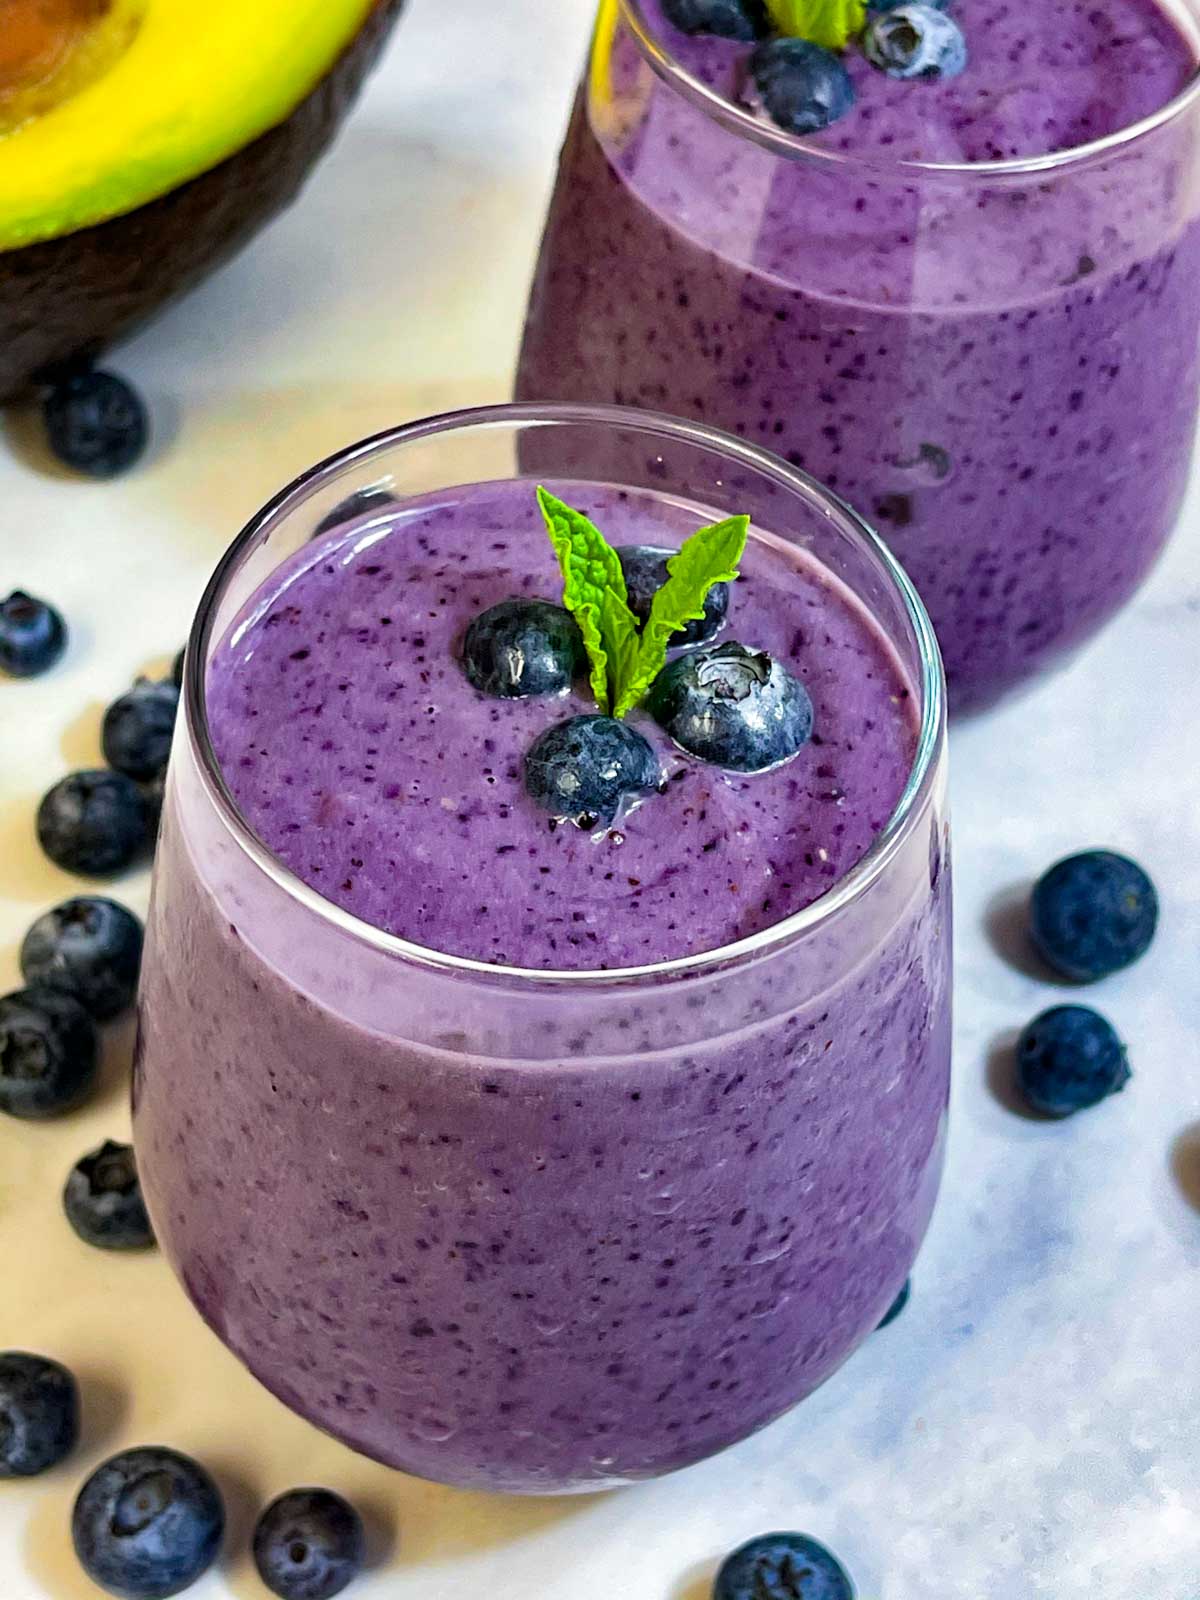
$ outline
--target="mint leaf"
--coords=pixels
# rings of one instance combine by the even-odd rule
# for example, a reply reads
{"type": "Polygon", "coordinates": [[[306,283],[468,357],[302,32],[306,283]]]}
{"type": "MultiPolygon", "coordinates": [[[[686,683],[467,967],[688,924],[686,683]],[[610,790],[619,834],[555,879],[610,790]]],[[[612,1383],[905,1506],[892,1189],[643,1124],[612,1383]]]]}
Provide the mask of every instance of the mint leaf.
{"type": "Polygon", "coordinates": [[[579,624],[589,661],[591,687],[600,711],[608,713],[632,671],[639,645],[638,623],[628,604],[625,581],[618,556],[589,519],[539,486],[536,495],[564,578],[563,603],[579,624]]]}
{"type": "Polygon", "coordinates": [[[832,50],[842,50],[866,26],[866,0],[765,0],[771,23],[781,34],[803,38],[832,50]]]}
{"type": "Polygon", "coordinates": [[[641,700],[664,665],[671,636],[689,621],[703,617],[706,595],[717,582],[734,582],[748,536],[749,518],[743,514],[697,530],[667,562],[668,578],[654,596],[649,616],[638,642],[635,658],[621,675],[614,697],[614,715],[620,719],[641,700]]]}

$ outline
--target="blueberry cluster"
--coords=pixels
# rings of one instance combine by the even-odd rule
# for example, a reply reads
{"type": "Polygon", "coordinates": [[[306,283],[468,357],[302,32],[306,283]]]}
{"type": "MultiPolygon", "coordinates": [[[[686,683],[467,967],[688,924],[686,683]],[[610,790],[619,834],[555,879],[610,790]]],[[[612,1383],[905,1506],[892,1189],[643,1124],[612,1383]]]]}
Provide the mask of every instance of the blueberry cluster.
{"type": "MultiPolygon", "coordinates": [[[[757,41],[748,61],[749,78],[764,109],[776,124],[792,134],[809,135],[823,130],[852,110],[857,97],[853,81],[841,54],[807,38],[776,33],[763,0],[663,0],[663,10],[671,24],[685,34],[708,34],[741,41],[757,41]]],[[[959,75],[967,66],[967,44],[961,29],[948,13],[949,1],[868,0],[866,25],[861,37],[862,53],[871,64],[894,79],[935,81],[959,75]]]]}
{"type": "MultiPolygon", "coordinates": [[[[739,772],[761,772],[791,759],[810,738],[813,722],[812,704],[802,684],[774,658],[733,641],[711,643],[728,618],[731,586],[719,582],[708,591],[702,614],[672,635],[670,646],[676,652],[647,692],[646,708],[676,745],[697,758],[739,772]]],[[[649,740],[626,722],[598,713],[575,716],[548,728],[537,738],[524,759],[525,785],[533,801],[556,818],[589,831],[612,826],[622,809],[662,787],[662,769],[649,740]]],[[[504,699],[565,694],[587,663],[579,626],[564,608],[543,600],[513,598],[493,606],[471,621],[463,642],[463,670],[478,690],[504,699]]],[[[671,550],[648,546],[625,546],[617,549],[631,612],[644,624],[657,591],[665,581],[671,550]]]]}

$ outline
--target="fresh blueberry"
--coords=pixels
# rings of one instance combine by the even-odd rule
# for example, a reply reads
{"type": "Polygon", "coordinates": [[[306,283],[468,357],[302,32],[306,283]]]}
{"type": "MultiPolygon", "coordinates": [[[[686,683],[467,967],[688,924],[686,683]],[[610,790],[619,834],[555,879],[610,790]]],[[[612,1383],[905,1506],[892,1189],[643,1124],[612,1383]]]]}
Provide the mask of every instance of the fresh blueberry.
{"type": "Polygon", "coordinates": [[[122,1600],[166,1600],[192,1586],[214,1563],[223,1538],[225,1517],[221,1496],[211,1477],[198,1463],[173,1450],[161,1447],[141,1447],[121,1452],[105,1461],[86,1481],[76,1499],[72,1515],[72,1536],[77,1557],[91,1581],[122,1600]]]}
{"type": "Polygon", "coordinates": [[[647,708],[677,745],[701,759],[740,772],[764,771],[794,757],[810,738],[813,725],[813,706],[804,685],[768,654],[729,641],[672,661],[659,674],[647,695],[647,708]]]}
{"type": "Polygon", "coordinates": [[[564,608],[546,601],[512,598],[496,604],[473,619],[466,632],[463,645],[463,662],[467,677],[481,692],[505,698],[518,698],[558,693],[567,690],[584,662],[585,652],[578,624],[564,608]]]}
{"type": "Polygon", "coordinates": [[[372,512],[386,510],[396,505],[396,499],[391,493],[381,488],[375,487],[356,491],[337,504],[314,527],[312,535],[314,539],[372,512]]]}
{"type": "Polygon", "coordinates": [[[863,50],[868,60],[890,76],[901,79],[942,79],[957,76],[966,68],[968,57],[966,40],[958,24],[941,9],[931,4],[909,4],[894,6],[870,19],[863,37],[863,50]]]}
{"type": "Polygon", "coordinates": [[[36,1476],[61,1462],[76,1447],[79,1431],[79,1394],[75,1379],[65,1367],[48,1358],[23,1352],[0,1352],[0,1479],[36,1476]]]}
{"type": "Polygon", "coordinates": [[[877,1326],[877,1331],[884,1329],[897,1319],[906,1308],[911,1296],[911,1279],[907,1279],[903,1285],[887,1312],[877,1326]]]}
{"type": "Polygon", "coordinates": [[[103,768],[72,773],[52,787],[42,799],[37,814],[37,833],[42,849],[50,859],[65,870],[89,876],[107,876],[125,869],[138,857],[147,842],[149,820],[145,798],[132,778],[103,768]]]}
{"type": "MultiPolygon", "coordinates": [[[[667,561],[675,552],[671,549],[648,546],[624,546],[617,549],[627,589],[628,604],[635,615],[643,625],[649,616],[654,596],[668,579],[667,561]]],[[[721,582],[710,589],[705,601],[703,618],[691,620],[671,636],[668,644],[671,648],[708,642],[713,638],[724,623],[729,607],[730,585],[721,582]]]]}
{"type": "Polygon", "coordinates": [[[1096,981],[1129,965],[1144,955],[1153,939],[1158,921],[1158,900],[1154,886],[1143,869],[1130,859],[1112,852],[1098,850],[1081,853],[1062,860],[1048,870],[1036,884],[1031,901],[1031,931],[1035,945],[1048,964],[1065,977],[1082,982],[1096,981]]]}
{"type": "Polygon", "coordinates": [[[663,11],[671,24],[685,34],[709,34],[731,39],[748,41],[762,36],[768,28],[767,14],[761,0],[663,0],[663,11]]]}
{"type": "Polygon", "coordinates": [[[74,1231],[86,1243],[102,1249],[126,1251],[146,1248],[156,1243],[143,1199],[132,1146],[107,1140],[103,1145],[79,1160],[69,1174],[63,1196],[64,1209],[74,1231]]]}
{"type": "Polygon", "coordinates": [[[0,605],[0,670],[14,677],[33,677],[49,669],[61,656],[66,645],[67,631],[60,613],[50,605],[19,590],[14,590],[0,605]]]}
{"type": "Polygon", "coordinates": [[[1034,1109],[1052,1117],[1064,1117],[1093,1106],[1123,1089],[1131,1077],[1126,1050],[1111,1024],[1093,1009],[1068,1004],[1047,1010],[1028,1024],[1019,1037],[1017,1048],[1017,1081],[1023,1096],[1034,1109]]]}
{"type": "Polygon", "coordinates": [[[179,688],[172,682],[139,678],[133,687],[110,705],[104,715],[102,727],[102,747],[105,758],[114,769],[138,781],[148,781],[165,768],[168,760],[179,701],[179,688]]]}
{"type": "Polygon", "coordinates": [[[815,1540],[801,1533],[770,1533],[751,1540],[728,1557],[718,1572],[713,1589],[713,1600],[854,1600],[854,1589],[843,1567],[829,1551],[815,1540]]]}
{"type": "Polygon", "coordinates": [[[131,467],[144,452],[149,432],[146,410],[139,396],[123,379],[105,371],[91,370],[68,375],[50,391],[42,407],[51,450],[64,464],[81,473],[97,479],[113,478],[131,467]]]}
{"type": "Polygon", "coordinates": [[[174,684],[175,688],[181,692],[184,680],[185,658],[186,652],[185,648],[181,648],[174,659],[170,681],[174,684]]]}
{"type": "Polygon", "coordinates": [[[855,88],[843,60],[833,52],[802,38],[786,37],[769,40],[757,46],[750,58],[750,71],[767,112],[773,120],[786,131],[803,135],[819,132],[849,112],[855,103],[855,88]]]}
{"type": "Polygon", "coordinates": [[[663,776],[649,741],[625,723],[600,714],[584,714],[555,725],[540,735],[525,757],[525,785],[533,800],[558,819],[569,820],[587,831],[612,824],[623,802],[657,790],[663,776]]]}
{"type": "Polygon", "coordinates": [[[263,1511],[254,1530],[253,1555],[261,1580],[281,1600],[327,1600],[343,1591],[364,1567],[365,1539],[361,1518],[352,1506],[336,1493],[320,1488],[301,1488],[282,1494],[263,1511]]]}
{"type": "Polygon", "coordinates": [[[97,1036],[92,1019],[75,998],[49,989],[31,988],[0,997],[0,1112],[27,1119],[47,1118],[72,1108],[84,1098],[94,1081],[98,1062],[97,1036]]]}
{"type": "Polygon", "coordinates": [[[107,1020],[127,1010],[135,996],[141,958],[143,937],[141,922],[129,910],[109,899],[87,896],[69,899],[38,918],[26,933],[20,952],[21,972],[28,986],[52,989],[73,996],[96,1020],[107,1020]]]}

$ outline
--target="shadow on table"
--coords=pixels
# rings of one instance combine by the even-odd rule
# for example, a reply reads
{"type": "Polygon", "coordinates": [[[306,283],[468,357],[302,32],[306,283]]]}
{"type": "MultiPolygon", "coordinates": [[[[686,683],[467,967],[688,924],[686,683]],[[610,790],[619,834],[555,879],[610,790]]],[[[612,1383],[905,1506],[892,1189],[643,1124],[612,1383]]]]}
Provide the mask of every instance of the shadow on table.
{"type": "Polygon", "coordinates": [[[1191,1207],[1200,1213],[1200,1122],[1196,1122],[1184,1130],[1176,1139],[1171,1149],[1170,1162],[1171,1171],[1180,1192],[1191,1207]]]}
{"type": "Polygon", "coordinates": [[[670,1600],[711,1600],[715,1569],[714,1564],[709,1562],[695,1568],[686,1576],[679,1588],[671,1593],[670,1600]]]}
{"type": "Polygon", "coordinates": [[[1073,989],[1078,987],[1048,966],[1040,957],[1032,943],[1029,931],[1029,903],[1033,884],[1028,879],[998,892],[989,901],[985,914],[985,931],[995,953],[1016,970],[1043,983],[1066,989],[1073,989]]]}

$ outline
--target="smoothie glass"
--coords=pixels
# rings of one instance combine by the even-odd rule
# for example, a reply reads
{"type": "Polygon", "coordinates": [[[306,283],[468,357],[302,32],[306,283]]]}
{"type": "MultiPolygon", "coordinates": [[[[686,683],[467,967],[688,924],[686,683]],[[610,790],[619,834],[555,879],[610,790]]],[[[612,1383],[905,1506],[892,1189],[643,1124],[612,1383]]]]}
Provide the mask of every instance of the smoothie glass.
{"type": "MultiPolygon", "coordinates": [[[[698,418],[779,452],[835,489],[878,527],[910,573],[935,622],[955,711],[980,707],[1079,645],[1130,597],[1163,546],[1180,508],[1193,443],[1200,364],[1200,87],[1195,80],[1157,116],[1065,154],[977,163],[914,163],[830,150],[787,134],[729,102],[673,60],[651,0],[603,0],[591,61],[568,134],[533,289],[517,386],[518,399],[619,402],[698,418]]],[[[1197,0],[1168,0],[1166,8],[1193,41],[1200,22],[1197,0]]]]}
{"type": "Polygon", "coordinates": [[[950,1052],[950,919],[943,678],[927,616],[894,559],[845,505],[777,459],[702,427],[613,409],[503,407],[420,422],[350,448],[285,489],[239,535],[211,582],[189,641],[184,711],[167,788],[144,967],[134,1091],[138,1162],[158,1237],[191,1298],[218,1335],[285,1403],[366,1454],[428,1478],[506,1491],[578,1491],[660,1474],[713,1453],[785,1412],[831,1373],[874,1327],[906,1276],[929,1219],[941,1170],[950,1052]],[[522,971],[442,954],[376,930],[326,901],[274,858],[241,818],[212,753],[205,697],[205,665],[250,596],[344,496],[367,487],[454,500],[462,485],[516,476],[531,450],[545,473],[578,481],[596,456],[622,460],[626,483],[753,516],[781,553],[803,546],[856,594],[892,643],[920,712],[919,746],[902,800],[872,850],[827,895],[785,922],[714,952],[624,971],[522,971]]]}

